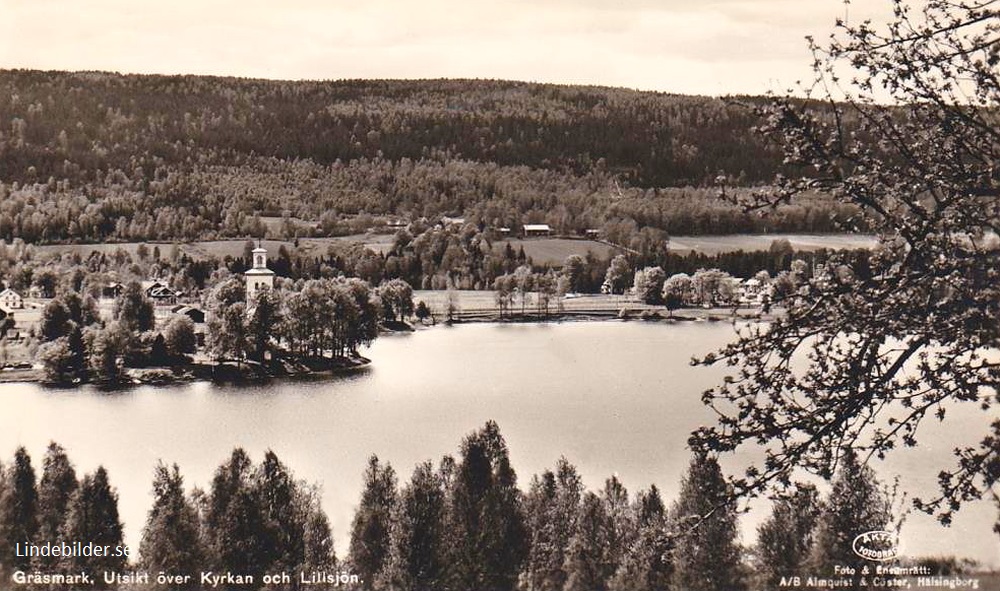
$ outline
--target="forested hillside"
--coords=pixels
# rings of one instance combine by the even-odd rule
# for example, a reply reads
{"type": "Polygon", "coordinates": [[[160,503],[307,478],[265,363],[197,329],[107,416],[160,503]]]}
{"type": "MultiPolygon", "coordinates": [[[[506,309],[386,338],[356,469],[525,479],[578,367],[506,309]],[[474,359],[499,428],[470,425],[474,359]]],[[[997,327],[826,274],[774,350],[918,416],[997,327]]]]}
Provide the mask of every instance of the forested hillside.
{"type": "Polygon", "coordinates": [[[747,186],[765,184],[780,168],[781,155],[761,140],[751,110],[721,99],[604,88],[471,80],[294,82],[187,76],[152,76],[0,70],[0,239],[22,238],[37,242],[188,239],[247,235],[263,231],[253,216],[283,216],[309,224],[285,224],[285,233],[329,235],[344,231],[345,216],[362,213],[411,217],[453,215],[515,228],[522,223],[547,222],[564,234],[589,228],[647,226],[674,233],[836,230],[834,219],[846,220],[851,212],[824,199],[783,210],[768,220],[748,216],[717,199],[712,185],[747,186]]]}

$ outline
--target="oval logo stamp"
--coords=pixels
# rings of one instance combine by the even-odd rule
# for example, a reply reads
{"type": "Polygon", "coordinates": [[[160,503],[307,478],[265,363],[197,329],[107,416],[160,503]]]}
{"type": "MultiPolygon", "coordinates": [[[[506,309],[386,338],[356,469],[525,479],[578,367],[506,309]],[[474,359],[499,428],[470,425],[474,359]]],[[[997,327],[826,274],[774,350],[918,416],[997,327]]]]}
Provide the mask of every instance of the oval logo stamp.
{"type": "Polygon", "coordinates": [[[897,534],[889,531],[881,530],[875,530],[860,534],[853,539],[852,548],[855,554],[864,559],[881,562],[894,559],[899,556],[899,540],[897,534]]]}

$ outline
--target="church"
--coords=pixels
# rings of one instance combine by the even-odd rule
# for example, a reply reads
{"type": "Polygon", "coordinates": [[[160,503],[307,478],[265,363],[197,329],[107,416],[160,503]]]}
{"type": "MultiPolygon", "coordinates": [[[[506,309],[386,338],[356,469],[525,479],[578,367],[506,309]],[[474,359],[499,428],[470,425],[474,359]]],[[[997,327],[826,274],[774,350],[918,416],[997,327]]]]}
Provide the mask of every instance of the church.
{"type": "Polygon", "coordinates": [[[253,302],[258,292],[262,290],[273,288],[275,275],[273,271],[267,268],[267,251],[258,242],[258,246],[252,252],[252,267],[245,272],[246,290],[246,297],[248,302],[253,302]]]}

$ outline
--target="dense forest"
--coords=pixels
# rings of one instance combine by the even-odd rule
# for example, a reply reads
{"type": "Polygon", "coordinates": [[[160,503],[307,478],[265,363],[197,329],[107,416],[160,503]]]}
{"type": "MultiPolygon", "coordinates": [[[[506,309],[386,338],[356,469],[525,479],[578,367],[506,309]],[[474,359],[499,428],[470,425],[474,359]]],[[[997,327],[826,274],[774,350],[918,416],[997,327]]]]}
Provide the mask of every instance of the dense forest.
{"type": "MultiPolygon", "coordinates": [[[[103,467],[80,478],[63,447],[51,443],[42,462],[40,479],[24,447],[0,473],[0,576],[15,577],[36,573],[93,577],[96,588],[200,589],[214,585],[227,589],[327,589],[338,585],[361,590],[619,591],[642,590],[738,591],[744,589],[779,589],[797,575],[807,587],[868,588],[863,576],[846,576],[843,569],[870,566],[842,541],[869,528],[898,528],[891,492],[851,453],[841,460],[827,496],[810,484],[796,484],[772,504],[771,515],[758,526],[755,544],[739,539],[739,509],[715,457],[694,453],[675,499],[663,498],[656,485],[631,494],[615,475],[598,490],[587,490],[577,469],[565,457],[521,486],[498,426],[492,421],[464,438],[457,455],[416,465],[410,478],[403,481],[391,465],[374,456],[369,459],[351,525],[349,547],[335,549],[330,522],[320,502],[319,487],[301,480],[270,450],[258,465],[239,447],[219,466],[207,488],[186,487],[179,466],[157,465],[153,473],[152,502],[140,540],[127,556],[61,558],[16,556],[15,545],[38,539],[56,544],[83,539],[114,548],[123,546],[123,528],[111,476],[103,467]],[[121,581],[104,579],[104,573],[127,572],[134,578],[121,581]]],[[[896,560],[882,566],[901,566],[903,574],[958,574],[974,567],[951,557],[896,560]]],[[[906,577],[887,579],[905,585],[906,577]]]]}
{"type": "Polygon", "coordinates": [[[725,100],[618,89],[475,80],[290,82],[190,76],[153,76],[0,70],[0,240],[23,239],[29,243],[198,239],[269,234],[283,237],[345,234],[359,229],[349,221],[360,214],[409,219],[461,216],[486,226],[518,228],[523,223],[548,223],[560,234],[575,234],[591,228],[629,233],[645,226],[676,234],[782,231],[833,231],[851,223],[852,210],[819,195],[761,217],[747,214],[716,196],[720,185],[739,188],[763,185],[782,172],[781,151],[765,143],[750,105],[764,99],[725,100]],[[264,228],[259,216],[285,217],[279,228],[264,228]]]}

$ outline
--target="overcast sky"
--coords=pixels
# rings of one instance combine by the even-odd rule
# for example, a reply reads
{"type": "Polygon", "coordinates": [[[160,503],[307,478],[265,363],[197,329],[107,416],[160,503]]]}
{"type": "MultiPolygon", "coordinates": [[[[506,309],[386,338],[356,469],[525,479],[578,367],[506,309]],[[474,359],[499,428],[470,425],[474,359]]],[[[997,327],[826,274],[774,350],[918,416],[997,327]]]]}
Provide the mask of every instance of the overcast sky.
{"type": "Polygon", "coordinates": [[[886,18],[888,0],[787,0],[511,0],[490,2],[467,0],[0,0],[0,68],[103,70],[140,73],[188,73],[290,79],[387,78],[497,78],[547,82],[595,84],[708,95],[781,91],[809,74],[805,35],[827,36],[838,16],[855,22],[867,17],[886,18]]]}

